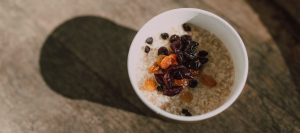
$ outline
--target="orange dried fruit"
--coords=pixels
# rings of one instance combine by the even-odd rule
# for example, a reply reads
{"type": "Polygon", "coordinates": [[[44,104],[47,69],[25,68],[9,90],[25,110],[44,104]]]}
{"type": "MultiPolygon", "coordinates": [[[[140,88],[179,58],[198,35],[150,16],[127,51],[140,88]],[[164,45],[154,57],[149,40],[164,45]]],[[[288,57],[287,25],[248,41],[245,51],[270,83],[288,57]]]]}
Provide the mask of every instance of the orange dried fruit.
{"type": "Polygon", "coordinates": [[[173,65],[178,64],[176,59],[176,55],[174,54],[170,54],[172,55],[167,56],[162,59],[160,63],[160,67],[163,69],[167,69],[169,66],[173,65]]]}
{"type": "Polygon", "coordinates": [[[176,86],[187,86],[188,84],[188,80],[186,79],[176,80],[175,78],[174,83],[176,86]]]}
{"type": "Polygon", "coordinates": [[[188,91],[183,91],[181,95],[180,96],[181,101],[189,103],[192,101],[193,97],[192,93],[188,91]]]}
{"type": "Polygon", "coordinates": [[[167,56],[165,55],[159,55],[156,60],[156,64],[160,64],[163,58],[167,56]]]}
{"type": "Polygon", "coordinates": [[[217,84],[216,80],[211,76],[206,74],[201,74],[200,78],[200,82],[205,85],[211,88],[212,87],[216,86],[217,84]]]}
{"type": "Polygon", "coordinates": [[[154,79],[149,79],[151,78],[145,80],[143,88],[146,90],[151,91],[157,90],[156,89],[157,85],[154,79]]]}
{"type": "Polygon", "coordinates": [[[158,71],[160,69],[158,65],[155,64],[153,65],[148,68],[148,72],[150,73],[154,73],[158,71]]]}

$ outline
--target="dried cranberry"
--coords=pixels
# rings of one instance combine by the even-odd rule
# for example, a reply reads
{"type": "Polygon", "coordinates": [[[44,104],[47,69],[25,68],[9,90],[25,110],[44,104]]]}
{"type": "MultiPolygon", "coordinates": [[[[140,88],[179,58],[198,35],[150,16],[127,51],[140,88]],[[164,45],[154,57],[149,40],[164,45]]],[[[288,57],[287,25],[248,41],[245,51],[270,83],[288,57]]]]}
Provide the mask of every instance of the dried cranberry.
{"type": "Polygon", "coordinates": [[[191,31],[191,27],[186,23],[185,22],[182,26],[184,30],[184,31],[188,32],[191,31]]]}
{"type": "Polygon", "coordinates": [[[158,50],[158,55],[168,55],[169,53],[168,49],[165,47],[160,47],[158,50]]]}
{"type": "Polygon", "coordinates": [[[163,94],[169,96],[174,96],[178,94],[182,91],[183,87],[181,86],[173,86],[172,88],[166,89],[163,90],[163,94]]]}
{"type": "Polygon", "coordinates": [[[198,81],[194,79],[190,79],[192,80],[189,80],[188,86],[192,88],[194,88],[198,85],[198,81]]]}
{"type": "Polygon", "coordinates": [[[183,114],[186,116],[192,116],[192,114],[186,109],[182,109],[181,113],[182,111],[182,115],[183,114]]]}
{"type": "Polygon", "coordinates": [[[169,34],[167,33],[161,33],[161,35],[160,35],[163,40],[164,38],[164,40],[168,38],[169,36],[169,34]]]}
{"type": "Polygon", "coordinates": [[[204,50],[202,50],[198,52],[198,56],[201,57],[206,57],[208,54],[208,52],[204,50]]]}
{"type": "Polygon", "coordinates": [[[147,53],[149,53],[150,49],[150,47],[149,46],[145,46],[144,52],[147,53]]]}
{"type": "Polygon", "coordinates": [[[152,37],[148,37],[145,42],[148,44],[152,44],[153,42],[153,38],[152,37]]]}
{"type": "Polygon", "coordinates": [[[174,35],[171,36],[169,41],[171,42],[171,43],[175,41],[180,40],[180,37],[179,36],[174,34],[174,35]]]}

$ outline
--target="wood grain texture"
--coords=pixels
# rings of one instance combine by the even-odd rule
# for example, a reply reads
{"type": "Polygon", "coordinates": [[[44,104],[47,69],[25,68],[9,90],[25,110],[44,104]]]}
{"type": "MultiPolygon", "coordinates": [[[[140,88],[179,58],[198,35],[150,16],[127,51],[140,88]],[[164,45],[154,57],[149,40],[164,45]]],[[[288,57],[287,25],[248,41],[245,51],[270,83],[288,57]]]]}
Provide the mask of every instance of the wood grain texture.
{"type": "Polygon", "coordinates": [[[25,132],[34,133],[63,133],[67,132],[78,133],[87,132],[92,133],[109,132],[212,132],[300,132],[300,121],[299,82],[299,59],[297,53],[299,46],[298,30],[292,28],[299,27],[298,16],[294,14],[295,9],[280,10],[296,6],[276,6],[279,0],[274,3],[238,0],[205,0],[201,1],[191,0],[184,1],[174,0],[161,1],[157,0],[149,1],[136,0],[132,1],[126,0],[121,1],[91,0],[84,1],[78,0],[44,1],[34,0],[20,1],[1,0],[0,5],[0,117],[0,133],[21,133],[25,132]],[[126,62],[128,49],[132,39],[136,32],[147,20],[163,11],[181,7],[192,7],[204,9],[218,14],[230,22],[240,33],[246,45],[249,58],[249,74],[247,83],[242,94],[234,104],[224,112],[217,116],[200,122],[185,124],[162,119],[150,110],[137,98],[132,89],[127,75],[126,62]],[[294,50],[290,54],[289,50],[294,50]]]}

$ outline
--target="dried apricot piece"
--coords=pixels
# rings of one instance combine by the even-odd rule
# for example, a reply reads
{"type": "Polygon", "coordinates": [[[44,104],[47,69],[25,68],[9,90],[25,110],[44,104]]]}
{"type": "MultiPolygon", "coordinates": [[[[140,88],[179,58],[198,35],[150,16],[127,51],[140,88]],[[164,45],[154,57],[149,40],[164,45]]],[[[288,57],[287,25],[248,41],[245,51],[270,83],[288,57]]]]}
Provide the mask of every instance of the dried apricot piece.
{"type": "Polygon", "coordinates": [[[170,55],[163,58],[160,63],[160,67],[163,69],[167,69],[169,66],[178,64],[176,59],[176,55],[174,54],[170,54],[170,55]]]}
{"type": "Polygon", "coordinates": [[[156,64],[160,64],[163,58],[167,56],[165,55],[159,55],[156,59],[156,64]]]}
{"type": "Polygon", "coordinates": [[[145,80],[143,88],[146,90],[151,91],[157,90],[156,89],[157,85],[154,79],[148,78],[150,79],[147,79],[145,80]]]}
{"type": "Polygon", "coordinates": [[[148,72],[150,73],[154,73],[158,71],[159,70],[159,66],[155,64],[153,65],[148,68],[148,72]]]}
{"type": "Polygon", "coordinates": [[[201,83],[211,88],[212,87],[216,86],[217,84],[216,80],[211,76],[206,74],[201,74],[200,79],[201,83]]]}

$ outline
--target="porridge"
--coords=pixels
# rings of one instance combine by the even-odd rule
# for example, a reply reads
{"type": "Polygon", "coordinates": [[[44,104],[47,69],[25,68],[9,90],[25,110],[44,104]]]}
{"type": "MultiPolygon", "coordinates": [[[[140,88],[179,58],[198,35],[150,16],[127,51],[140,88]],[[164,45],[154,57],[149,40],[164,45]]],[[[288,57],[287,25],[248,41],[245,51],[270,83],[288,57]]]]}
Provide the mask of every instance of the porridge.
{"type": "Polygon", "coordinates": [[[233,85],[234,73],[233,62],[227,50],[222,42],[215,35],[204,29],[190,24],[183,24],[170,30],[168,32],[159,34],[159,35],[146,38],[143,50],[145,53],[143,59],[143,64],[144,76],[140,82],[140,88],[142,91],[144,96],[154,104],[164,110],[173,114],[189,116],[194,115],[199,115],[213,110],[222,105],[231,92],[231,86],[233,85]]]}

